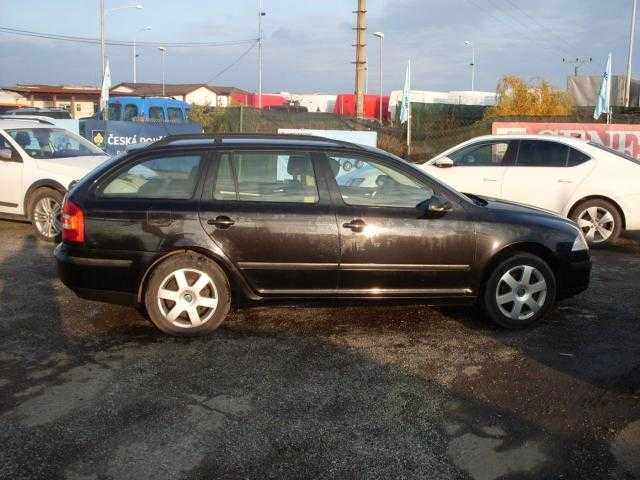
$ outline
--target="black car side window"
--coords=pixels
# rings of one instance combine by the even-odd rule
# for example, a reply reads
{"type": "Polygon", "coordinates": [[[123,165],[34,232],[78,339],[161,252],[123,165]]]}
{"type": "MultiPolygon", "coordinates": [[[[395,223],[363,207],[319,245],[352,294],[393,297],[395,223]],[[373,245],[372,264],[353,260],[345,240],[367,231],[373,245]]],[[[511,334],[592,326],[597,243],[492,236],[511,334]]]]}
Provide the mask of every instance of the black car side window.
{"type": "Polygon", "coordinates": [[[136,164],[121,172],[101,189],[101,195],[107,197],[140,198],[189,199],[193,196],[198,180],[202,157],[198,155],[191,155],[165,156],[153,158],[136,164]]]}
{"type": "Polygon", "coordinates": [[[432,197],[434,192],[404,173],[388,166],[368,159],[362,159],[334,156],[330,156],[329,161],[343,200],[347,205],[376,206],[414,208],[419,204],[432,197]]]}
{"type": "Polygon", "coordinates": [[[317,203],[319,198],[315,174],[311,157],[308,153],[290,152],[237,152],[233,154],[224,154],[220,156],[214,190],[214,198],[218,200],[232,200],[262,202],[317,203]]]}

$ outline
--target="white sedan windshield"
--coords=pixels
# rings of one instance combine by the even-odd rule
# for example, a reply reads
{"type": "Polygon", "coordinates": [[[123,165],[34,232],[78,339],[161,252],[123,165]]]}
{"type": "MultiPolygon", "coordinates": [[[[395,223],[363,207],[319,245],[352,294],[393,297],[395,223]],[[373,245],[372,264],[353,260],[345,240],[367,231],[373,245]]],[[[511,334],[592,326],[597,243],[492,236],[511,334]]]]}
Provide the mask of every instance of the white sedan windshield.
{"type": "Polygon", "coordinates": [[[57,128],[21,128],[17,129],[8,129],[7,132],[20,147],[32,158],[43,159],[65,158],[72,157],[105,155],[104,152],[83,138],[73,133],[63,129],[57,128]]]}

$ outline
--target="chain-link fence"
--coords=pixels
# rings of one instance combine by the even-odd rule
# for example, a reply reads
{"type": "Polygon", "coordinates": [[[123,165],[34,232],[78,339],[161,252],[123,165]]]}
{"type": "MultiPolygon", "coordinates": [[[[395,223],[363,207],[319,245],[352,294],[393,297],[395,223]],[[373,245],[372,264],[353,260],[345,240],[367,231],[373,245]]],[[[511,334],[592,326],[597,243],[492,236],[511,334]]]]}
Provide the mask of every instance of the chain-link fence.
{"type": "MultiPolygon", "coordinates": [[[[605,120],[596,121],[593,117],[593,108],[578,108],[573,115],[558,117],[535,117],[527,116],[486,118],[487,107],[458,105],[430,104],[421,105],[413,104],[412,109],[412,129],[411,154],[407,156],[406,135],[406,126],[401,125],[397,118],[392,125],[382,125],[374,120],[358,120],[354,118],[330,113],[269,111],[243,107],[214,108],[208,107],[193,108],[192,120],[203,125],[205,133],[277,133],[279,128],[334,130],[373,130],[378,132],[378,147],[417,163],[421,163],[449,148],[474,137],[491,133],[493,121],[549,122],[554,123],[601,123],[605,120]]],[[[615,123],[640,123],[640,109],[628,109],[616,108],[613,117],[615,123]]]]}

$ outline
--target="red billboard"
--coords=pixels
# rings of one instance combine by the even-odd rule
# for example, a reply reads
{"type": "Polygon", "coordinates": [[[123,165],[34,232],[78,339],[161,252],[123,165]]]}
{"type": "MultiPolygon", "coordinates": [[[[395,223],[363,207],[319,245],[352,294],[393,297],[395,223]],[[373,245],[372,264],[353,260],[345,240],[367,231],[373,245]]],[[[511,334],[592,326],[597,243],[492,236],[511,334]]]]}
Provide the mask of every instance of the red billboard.
{"type": "Polygon", "coordinates": [[[566,136],[580,138],[604,145],[637,158],[640,158],[640,124],[617,124],[583,123],[503,122],[494,122],[492,128],[493,134],[541,134],[566,136]]]}

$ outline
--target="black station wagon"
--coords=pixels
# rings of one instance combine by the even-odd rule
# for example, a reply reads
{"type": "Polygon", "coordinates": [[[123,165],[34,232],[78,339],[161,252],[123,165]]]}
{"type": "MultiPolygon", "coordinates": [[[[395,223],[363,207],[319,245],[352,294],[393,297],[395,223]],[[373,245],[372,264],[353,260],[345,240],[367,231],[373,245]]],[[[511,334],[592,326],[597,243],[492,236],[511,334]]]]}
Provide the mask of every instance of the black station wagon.
{"type": "Polygon", "coordinates": [[[579,228],[567,219],[526,206],[459,193],[397,157],[378,149],[317,137],[273,135],[172,136],[104,163],[74,186],[65,199],[63,214],[63,242],[54,250],[62,282],[83,298],[142,306],[156,326],[164,332],[179,335],[199,334],[214,331],[226,317],[232,305],[245,305],[266,300],[318,302],[322,299],[402,299],[429,304],[478,304],[490,319],[508,328],[522,328],[539,320],[558,300],[581,291],[588,287],[591,263],[588,247],[579,228]]]}

